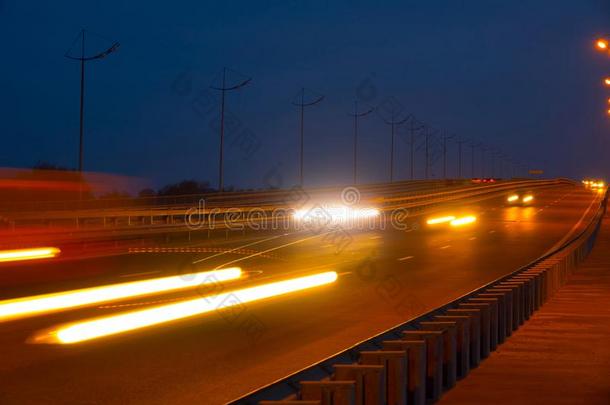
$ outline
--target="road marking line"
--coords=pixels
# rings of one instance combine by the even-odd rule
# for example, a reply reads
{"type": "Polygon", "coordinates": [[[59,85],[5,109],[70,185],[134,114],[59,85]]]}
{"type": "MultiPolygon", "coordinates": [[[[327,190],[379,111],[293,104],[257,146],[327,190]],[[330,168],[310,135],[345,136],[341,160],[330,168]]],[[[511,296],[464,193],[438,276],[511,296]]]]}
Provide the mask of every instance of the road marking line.
{"type": "Polygon", "coordinates": [[[495,230],[491,230],[490,229],[489,234],[492,234],[496,232],[495,230]]]}
{"type": "Polygon", "coordinates": [[[414,258],[414,256],[407,256],[397,259],[399,261],[403,261],[408,260],[414,258]]]}
{"type": "Polygon", "coordinates": [[[290,235],[290,233],[285,233],[287,234],[278,235],[261,240],[252,242],[235,248],[209,256],[208,256],[204,258],[193,261],[192,264],[196,264],[216,257],[223,255],[248,247],[268,241],[290,235]]]}
{"type": "Polygon", "coordinates": [[[475,240],[478,238],[475,236],[473,236],[467,239],[469,240],[473,241],[471,240],[475,240]]]}
{"type": "Polygon", "coordinates": [[[451,247],[451,245],[446,245],[442,247],[439,248],[442,250],[446,249],[451,247]]]}

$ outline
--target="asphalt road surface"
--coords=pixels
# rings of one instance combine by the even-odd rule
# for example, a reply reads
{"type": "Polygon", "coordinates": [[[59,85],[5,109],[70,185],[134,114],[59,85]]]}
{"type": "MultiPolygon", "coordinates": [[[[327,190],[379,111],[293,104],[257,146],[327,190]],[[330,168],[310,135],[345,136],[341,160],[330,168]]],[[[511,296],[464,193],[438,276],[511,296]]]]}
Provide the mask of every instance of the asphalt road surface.
{"type": "MultiPolygon", "coordinates": [[[[334,270],[340,275],[335,283],[303,292],[247,304],[237,313],[218,312],[115,336],[73,345],[52,345],[27,343],[36,333],[57,324],[201,296],[202,292],[191,290],[8,322],[0,324],[0,403],[38,404],[45,403],[182,403],[221,404],[342,350],[347,347],[458,297],[530,262],[585,225],[598,195],[579,187],[563,186],[536,191],[532,206],[508,206],[504,196],[463,207],[463,212],[475,213],[479,218],[475,224],[456,229],[445,226],[406,231],[389,229],[352,232],[350,243],[338,253],[336,242],[307,231],[296,234],[277,233],[200,243],[231,248],[250,244],[248,248],[264,255],[197,253],[137,254],[76,262],[0,268],[0,282],[3,298],[109,283],[129,281],[188,271],[210,269],[224,264],[241,266],[248,276],[245,283],[260,283],[292,275],[334,270]]],[[[245,282],[240,281],[224,285],[228,290],[245,282]]]]}

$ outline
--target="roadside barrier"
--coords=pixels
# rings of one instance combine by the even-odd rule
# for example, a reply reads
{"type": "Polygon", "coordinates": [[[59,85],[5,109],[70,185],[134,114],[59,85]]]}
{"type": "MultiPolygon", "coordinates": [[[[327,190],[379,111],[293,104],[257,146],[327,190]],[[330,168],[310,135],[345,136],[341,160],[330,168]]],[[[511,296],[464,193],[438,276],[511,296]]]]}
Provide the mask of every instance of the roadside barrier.
{"type": "Polygon", "coordinates": [[[502,277],[445,305],[371,338],[314,365],[277,381],[231,402],[232,405],[403,405],[410,404],[421,405],[437,401],[445,391],[467,376],[470,369],[474,368],[518,329],[560,288],[593,248],[606,209],[607,193],[589,224],[577,235],[553,251],[510,274],[502,277]]]}

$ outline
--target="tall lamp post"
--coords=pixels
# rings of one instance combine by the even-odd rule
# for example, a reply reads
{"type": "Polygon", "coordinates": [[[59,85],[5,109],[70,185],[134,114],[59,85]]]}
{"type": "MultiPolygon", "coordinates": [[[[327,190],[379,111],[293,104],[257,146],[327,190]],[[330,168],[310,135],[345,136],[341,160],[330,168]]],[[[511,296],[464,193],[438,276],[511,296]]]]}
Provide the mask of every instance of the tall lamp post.
{"type": "Polygon", "coordinates": [[[84,108],[85,86],[85,72],[86,62],[96,60],[102,59],[118,49],[120,45],[117,41],[112,42],[111,46],[99,53],[88,56],[86,53],[86,31],[82,29],[75,40],[72,48],[70,48],[64,55],[69,59],[80,61],[80,114],[79,137],[79,161],[78,168],[79,172],[83,172],[83,149],[84,127],[84,108]],[[75,44],[78,44],[79,38],[81,43],[80,52],[80,56],[75,56],[70,53],[75,44]]]}
{"type": "Polygon", "coordinates": [[[390,162],[390,183],[393,182],[394,157],[395,131],[395,126],[404,123],[411,117],[409,116],[401,120],[395,120],[395,112],[396,111],[392,110],[391,117],[390,121],[384,119],[385,123],[391,126],[391,139],[390,162]]]}
{"type": "Polygon", "coordinates": [[[374,108],[370,108],[361,112],[358,112],[358,102],[357,99],[354,103],[354,113],[348,114],[354,118],[354,128],[353,151],[353,184],[356,185],[357,183],[357,169],[358,147],[358,119],[367,115],[374,111],[374,108]]]}
{"type": "Polygon", "coordinates": [[[466,143],[466,140],[460,138],[459,137],[457,141],[458,147],[458,178],[461,179],[462,177],[462,144],[466,143]]]}
{"type": "Polygon", "coordinates": [[[302,187],[304,183],[303,169],[304,155],[304,111],[305,107],[312,106],[319,103],[324,99],[324,95],[319,95],[310,102],[305,102],[305,88],[302,88],[300,94],[300,100],[291,102],[294,105],[300,107],[300,163],[299,178],[300,186],[302,187]]]}
{"type": "Polygon", "coordinates": [[[475,178],[475,148],[478,146],[480,146],[480,143],[476,143],[473,141],[472,140],[470,144],[471,150],[471,177],[475,178]]]}
{"type": "Polygon", "coordinates": [[[420,123],[412,116],[409,123],[410,137],[410,180],[414,180],[414,158],[415,140],[415,136],[416,136],[415,132],[425,127],[420,123]]]}
{"type": "MultiPolygon", "coordinates": [[[[595,46],[599,52],[607,52],[610,56],[610,43],[608,39],[604,38],[600,38],[595,41],[595,46]]],[[[605,77],[607,78],[604,78],[603,82],[606,87],[610,87],[610,77],[605,77]]],[[[606,112],[610,117],[610,97],[608,100],[608,104],[606,108],[606,112]]]]}
{"type": "Polygon", "coordinates": [[[446,132],[443,136],[443,178],[447,180],[447,161],[446,157],[447,154],[446,141],[454,137],[454,135],[447,135],[446,132]]]}
{"type": "Polygon", "coordinates": [[[218,87],[214,86],[209,87],[213,89],[221,92],[220,126],[219,133],[220,140],[219,143],[219,172],[218,189],[221,193],[224,189],[224,178],[223,174],[224,170],[224,123],[225,101],[225,92],[238,89],[248,84],[252,80],[249,77],[242,80],[234,86],[226,86],[226,76],[227,68],[223,66],[221,78],[221,86],[218,87]]]}

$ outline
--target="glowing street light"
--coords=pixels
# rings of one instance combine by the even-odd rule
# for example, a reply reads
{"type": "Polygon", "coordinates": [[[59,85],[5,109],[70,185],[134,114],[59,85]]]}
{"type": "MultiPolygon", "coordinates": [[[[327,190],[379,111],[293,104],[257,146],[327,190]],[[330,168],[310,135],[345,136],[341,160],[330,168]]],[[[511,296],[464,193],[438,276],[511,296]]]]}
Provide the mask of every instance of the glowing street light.
{"type": "Polygon", "coordinates": [[[608,40],[604,39],[598,39],[596,42],[596,48],[601,51],[603,51],[608,50],[609,46],[609,44],[608,40]]]}
{"type": "Polygon", "coordinates": [[[610,77],[604,79],[604,83],[606,86],[610,86],[610,77]]]}

